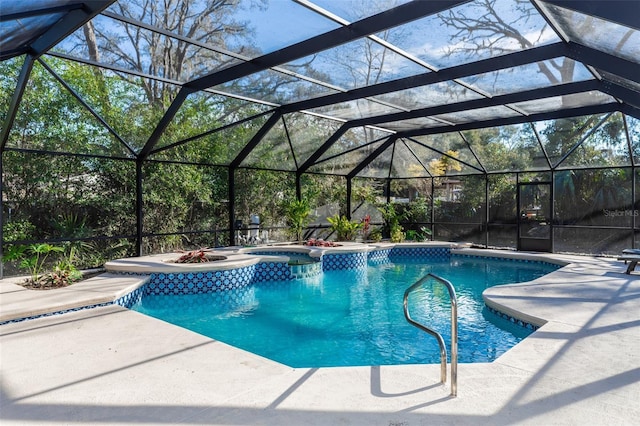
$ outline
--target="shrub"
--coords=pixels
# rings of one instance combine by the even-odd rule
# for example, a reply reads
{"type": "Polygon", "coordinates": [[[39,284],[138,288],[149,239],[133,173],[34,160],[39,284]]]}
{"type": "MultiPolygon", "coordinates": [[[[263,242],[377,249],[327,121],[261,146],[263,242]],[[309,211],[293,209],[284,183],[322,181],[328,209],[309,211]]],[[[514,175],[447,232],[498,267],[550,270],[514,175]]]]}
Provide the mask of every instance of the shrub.
{"type": "Polygon", "coordinates": [[[178,253],[181,253],[181,256],[175,260],[175,263],[203,263],[208,262],[213,259],[208,255],[208,251],[205,249],[196,249],[198,250],[186,251],[179,250],[178,253]]]}
{"type": "Polygon", "coordinates": [[[308,246],[323,247],[336,247],[340,245],[338,244],[330,241],[326,241],[322,239],[318,239],[310,238],[309,240],[304,243],[304,245],[308,246]]]}
{"type": "Polygon", "coordinates": [[[327,218],[327,219],[331,225],[331,230],[337,233],[337,239],[340,241],[350,241],[354,239],[359,229],[362,228],[363,224],[362,222],[348,220],[346,216],[334,215],[336,216],[327,218]]]}

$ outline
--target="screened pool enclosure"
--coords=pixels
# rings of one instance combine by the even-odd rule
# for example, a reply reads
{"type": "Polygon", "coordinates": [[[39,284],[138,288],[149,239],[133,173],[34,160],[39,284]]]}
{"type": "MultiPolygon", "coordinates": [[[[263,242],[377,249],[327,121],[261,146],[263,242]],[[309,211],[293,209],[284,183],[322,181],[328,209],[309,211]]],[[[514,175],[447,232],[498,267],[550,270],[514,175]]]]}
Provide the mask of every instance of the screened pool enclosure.
{"type": "MultiPolygon", "coordinates": [[[[291,240],[283,213],[293,200],[306,200],[313,211],[303,237],[335,239],[327,219],[339,213],[354,221],[366,220],[383,229],[391,204],[408,238],[469,242],[482,247],[610,255],[638,245],[640,197],[640,1],[496,0],[453,1],[351,0],[24,0],[0,3],[0,145],[2,153],[2,248],[44,242],[71,248],[80,267],[96,266],[108,259],[189,248],[291,240]]],[[[5,263],[6,275],[16,269],[5,263]]]]}

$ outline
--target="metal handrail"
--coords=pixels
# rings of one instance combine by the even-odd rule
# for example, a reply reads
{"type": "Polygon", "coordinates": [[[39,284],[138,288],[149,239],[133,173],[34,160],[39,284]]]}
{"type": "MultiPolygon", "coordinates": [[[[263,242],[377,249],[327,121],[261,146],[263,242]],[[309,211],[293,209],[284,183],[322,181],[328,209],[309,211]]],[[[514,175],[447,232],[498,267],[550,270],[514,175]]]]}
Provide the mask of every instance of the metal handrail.
{"type": "Polygon", "coordinates": [[[448,290],[451,302],[451,396],[457,396],[457,333],[458,329],[457,310],[457,299],[454,287],[449,281],[430,273],[429,273],[407,289],[404,294],[403,304],[405,317],[409,323],[433,336],[437,339],[440,348],[441,364],[441,383],[446,383],[446,373],[447,355],[444,340],[440,333],[424,325],[419,323],[410,317],[408,306],[408,297],[411,292],[422,285],[428,279],[432,278],[444,285],[448,290]]]}

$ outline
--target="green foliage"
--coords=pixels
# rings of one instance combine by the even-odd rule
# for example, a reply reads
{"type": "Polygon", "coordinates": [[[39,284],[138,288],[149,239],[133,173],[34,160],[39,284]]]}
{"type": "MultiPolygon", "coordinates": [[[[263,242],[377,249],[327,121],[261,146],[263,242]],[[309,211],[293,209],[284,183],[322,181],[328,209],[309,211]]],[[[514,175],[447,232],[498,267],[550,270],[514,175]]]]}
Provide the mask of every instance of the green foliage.
{"type": "MultiPolygon", "coordinates": [[[[236,218],[243,220],[247,223],[251,216],[255,214],[259,215],[261,220],[261,226],[288,226],[286,223],[285,200],[295,199],[295,174],[258,170],[250,170],[242,169],[235,172],[235,214],[236,218]]],[[[302,198],[309,200],[310,206],[313,202],[306,196],[302,198]]]]}
{"type": "MultiPolygon", "coordinates": [[[[226,188],[226,177],[222,177],[220,168],[203,167],[192,165],[156,163],[150,163],[144,167],[145,178],[143,188],[145,195],[144,227],[156,233],[172,233],[184,230],[201,230],[214,229],[223,215],[220,199],[224,196],[217,191],[226,188]]],[[[180,235],[175,235],[168,238],[149,240],[147,247],[148,252],[171,251],[184,246],[180,235]]]]}
{"type": "Polygon", "coordinates": [[[432,235],[432,230],[429,228],[425,226],[422,226],[420,229],[421,233],[425,236],[425,238],[432,235]]]}
{"type": "Polygon", "coordinates": [[[425,197],[417,197],[409,202],[402,216],[402,220],[406,222],[424,222],[429,221],[429,217],[430,205],[425,197]]]}
{"type": "Polygon", "coordinates": [[[358,203],[363,203],[374,204],[376,201],[376,194],[379,190],[374,183],[368,182],[368,184],[362,185],[353,185],[353,196],[354,200],[358,203]]]}
{"type": "Polygon", "coordinates": [[[392,228],[391,229],[390,238],[391,242],[395,243],[399,243],[403,241],[405,238],[405,234],[402,230],[402,227],[394,227],[392,228]]]}
{"type": "Polygon", "coordinates": [[[459,185],[462,190],[458,198],[453,201],[446,201],[439,199],[435,199],[434,214],[436,221],[451,222],[459,221],[464,222],[474,222],[481,223],[483,219],[482,213],[485,205],[485,195],[486,181],[484,176],[480,175],[458,176],[459,185]]]}
{"type": "Polygon", "coordinates": [[[342,211],[346,195],[345,181],[343,177],[338,176],[318,175],[303,175],[301,178],[301,185],[303,197],[309,200],[309,202],[317,208],[324,206],[335,205],[341,206],[339,211],[342,211]]]}
{"type": "Polygon", "coordinates": [[[9,107],[12,96],[11,95],[15,90],[19,73],[24,61],[24,56],[17,56],[10,59],[0,61],[0,122],[4,123],[4,120],[9,107]]]}
{"type": "MultiPolygon", "coordinates": [[[[114,72],[51,56],[41,59],[54,69],[123,139],[114,138],[76,98],[36,61],[7,141],[8,150],[3,152],[3,195],[16,213],[12,221],[3,225],[4,242],[8,256],[18,256],[31,271],[38,268],[39,259],[49,256],[10,242],[23,240],[122,236],[129,237],[90,243],[76,242],[64,244],[65,256],[71,263],[94,266],[109,258],[133,254],[132,236],[136,234],[136,166],[134,158],[147,141],[179,89],[177,85],[114,72]],[[47,150],[84,156],[48,155],[36,153],[47,150]]],[[[269,113],[232,126],[234,122],[265,112],[269,107],[210,93],[198,92],[188,95],[143,168],[144,233],[177,234],[146,238],[144,251],[151,253],[183,247],[185,242],[205,246],[185,232],[228,228],[228,166],[269,117],[269,113]],[[188,137],[195,138],[187,143],[177,143],[188,137]]],[[[531,126],[508,126],[463,132],[433,136],[442,150],[427,167],[450,176],[466,172],[476,163],[475,154],[488,172],[546,167],[543,152],[531,126]]],[[[537,127],[541,141],[554,166],[566,153],[575,164],[602,166],[628,164],[619,160],[625,151],[623,114],[615,113],[598,129],[594,128],[606,115],[550,120],[537,127]],[[570,151],[589,134],[584,144],[570,151]]],[[[630,172],[622,169],[585,172],[557,171],[555,212],[561,223],[595,223],[596,211],[632,205],[630,172]]],[[[285,115],[240,167],[263,167],[273,170],[293,170],[293,153],[300,164],[339,127],[338,123],[297,113],[285,115]],[[304,149],[295,143],[304,140],[304,149]]],[[[235,173],[235,214],[239,219],[259,214],[263,225],[281,225],[287,213],[280,200],[293,198],[296,174],[238,168],[235,173]]],[[[486,181],[484,176],[460,177],[462,196],[451,202],[436,201],[438,220],[470,222],[482,220],[486,181]]],[[[340,213],[345,213],[346,184],[343,176],[302,174],[303,197],[315,206],[338,205],[340,213]]],[[[406,209],[392,205],[381,207],[387,235],[398,240],[402,234],[401,221],[429,222],[429,206],[424,197],[411,202],[406,209]]],[[[18,57],[0,62],[0,123],[4,119],[13,95],[23,59],[18,57]]],[[[231,23],[235,1],[221,6],[211,2],[216,19],[199,20],[200,13],[187,13],[186,19],[204,30],[210,24],[234,27],[238,38],[248,34],[244,28],[231,23]]],[[[491,172],[490,203],[515,210],[515,183],[507,177],[491,172]]],[[[371,128],[351,129],[328,152],[333,155],[381,138],[381,133],[371,128]]],[[[351,202],[373,204],[382,193],[383,179],[354,180],[351,202]]],[[[184,61],[175,60],[169,68],[145,70],[172,80],[182,80],[187,69],[195,69],[192,56],[184,61]]],[[[412,194],[430,194],[431,180],[415,179],[417,186],[410,188],[406,179],[395,179],[391,188],[412,194]]],[[[287,81],[276,79],[255,79],[246,85],[255,93],[267,93],[287,81]]],[[[354,156],[346,155],[326,162],[337,170],[353,167],[354,156]]],[[[162,51],[174,58],[177,46],[149,45],[154,53],[162,51]]],[[[309,216],[295,224],[295,238],[299,239],[309,216]]],[[[137,52],[134,46],[128,44],[121,54],[137,52]]],[[[102,41],[114,47],[120,40],[106,38],[102,41]]],[[[408,236],[419,239],[421,231],[412,230],[408,236]]],[[[86,42],[79,37],[76,48],[82,49],[86,42]]],[[[169,3],[150,12],[161,14],[169,3]]],[[[424,167],[417,167],[416,177],[424,175],[424,167]]],[[[638,123],[628,130],[637,137],[638,123]]],[[[116,50],[106,50],[102,54],[115,54],[116,50]]]]}
{"type": "MultiPolygon", "coordinates": [[[[5,243],[17,227],[30,222],[27,239],[66,238],[82,238],[95,236],[130,235],[135,233],[135,173],[135,164],[128,162],[104,159],[79,158],[10,152],[4,152],[3,156],[5,176],[3,190],[13,209],[13,221],[5,226],[5,243]]],[[[76,261],[78,266],[87,267],[98,266],[110,257],[108,244],[118,245],[117,239],[98,243],[77,242],[63,244],[68,254],[71,244],[76,248],[76,261]]]]}
{"type": "Polygon", "coordinates": [[[337,241],[350,241],[354,240],[357,234],[357,231],[363,227],[363,223],[358,221],[353,221],[349,220],[346,216],[334,215],[336,216],[327,218],[331,226],[331,230],[337,234],[337,241]]]}
{"type": "Polygon", "coordinates": [[[378,242],[382,240],[382,229],[380,228],[374,228],[369,234],[368,238],[372,241],[374,242],[378,242]]]}
{"type": "Polygon", "coordinates": [[[5,242],[10,242],[23,240],[27,240],[33,237],[35,231],[35,227],[30,221],[22,219],[24,220],[19,220],[5,223],[3,226],[3,237],[5,242]]]}
{"type": "Polygon", "coordinates": [[[382,215],[382,217],[386,224],[390,227],[395,224],[398,224],[400,219],[399,215],[397,214],[395,205],[392,203],[388,203],[380,206],[378,208],[382,215]]]}
{"type": "MultiPolygon", "coordinates": [[[[516,178],[515,174],[505,174],[503,175],[493,175],[489,176],[489,188],[490,220],[509,223],[513,223],[517,217],[516,194],[517,189],[516,182],[516,178]]],[[[527,176],[521,176],[519,181],[524,182],[527,176]]]]}
{"type": "MultiPolygon", "coordinates": [[[[104,263],[104,259],[97,257],[97,249],[95,244],[81,240],[62,242],[67,265],[76,265],[81,264],[85,267],[97,267],[104,263]]],[[[76,213],[63,213],[51,221],[53,230],[58,236],[65,238],[83,238],[90,237],[94,232],[92,228],[87,225],[87,217],[81,217],[76,213]]],[[[63,275],[64,278],[70,274],[63,275]]]]}
{"type": "Polygon", "coordinates": [[[9,249],[2,260],[9,261],[19,260],[21,268],[29,270],[32,282],[37,282],[41,275],[47,258],[53,253],[57,253],[64,252],[64,248],[60,246],[56,246],[46,243],[40,243],[27,246],[14,245],[9,249]]]}
{"type": "Polygon", "coordinates": [[[418,230],[407,230],[405,234],[406,239],[412,241],[422,242],[427,240],[432,233],[431,229],[423,226],[418,230]]]}
{"type": "Polygon", "coordinates": [[[78,238],[86,237],[92,234],[92,230],[87,224],[87,217],[80,217],[78,213],[70,212],[68,213],[64,212],[58,216],[52,219],[52,228],[63,237],[78,238]]]}
{"type": "MultiPolygon", "coordinates": [[[[554,206],[556,223],[564,225],[612,225],[613,218],[604,216],[605,210],[626,210],[631,208],[631,187],[632,182],[630,169],[598,169],[596,170],[568,170],[557,173],[555,181],[555,201],[554,206]]],[[[630,222],[631,216],[622,216],[615,219],[622,225],[630,222]]]]}
{"type": "Polygon", "coordinates": [[[66,259],[61,261],[55,266],[53,271],[42,276],[38,281],[39,286],[44,287],[64,287],[82,279],[82,273],[72,264],[66,259]]]}
{"type": "Polygon", "coordinates": [[[23,259],[27,254],[27,250],[30,246],[22,245],[8,245],[3,255],[3,262],[19,261],[23,259]]]}
{"type": "Polygon", "coordinates": [[[289,228],[290,235],[297,241],[302,241],[302,233],[304,229],[310,221],[311,208],[308,199],[303,199],[299,200],[295,199],[285,203],[284,207],[287,225],[289,228]]]}
{"type": "Polygon", "coordinates": [[[396,210],[396,206],[392,203],[387,203],[389,204],[384,204],[378,207],[378,209],[381,213],[384,221],[384,227],[386,232],[388,232],[389,236],[393,242],[401,242],[404,238],[403,228],[400,224],[401,217],[396,210]]]}

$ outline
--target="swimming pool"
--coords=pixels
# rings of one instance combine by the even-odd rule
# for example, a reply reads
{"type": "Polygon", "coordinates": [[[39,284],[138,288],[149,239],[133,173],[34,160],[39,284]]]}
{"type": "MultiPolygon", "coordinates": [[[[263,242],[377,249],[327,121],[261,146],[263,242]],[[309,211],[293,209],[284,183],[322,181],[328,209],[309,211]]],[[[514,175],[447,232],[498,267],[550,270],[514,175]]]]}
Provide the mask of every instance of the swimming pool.
{"type": "MultiPolygon", "coordinates": [[[[263,282],[240,288],[201,294],[146,294],[132,309],[194,331],[212,338],[293,367],[317,367],[439,363],[437,340],[407,323],[403,315],[402,300],[405,289],[429,272],[447,279],[457,288],[459,321],[459,362],[490,362],[528,335],[532,330],[518,326],[487,311],[480,295],[485,288],[499,284],[528,281],[556,270],[558,266],[540,262],[525,262],[453,255],[448,258],[424,260],[418,257],[395,256],[385,263],[371,264],[366,269],[326,271],[314,277],[294,280],[263,282]]],[[[450,305],[446,288],[435,285],[425,287],[412,294],[409,303],[413,317],[440,332],[448,344],[450,337],[450,305]]]]}

